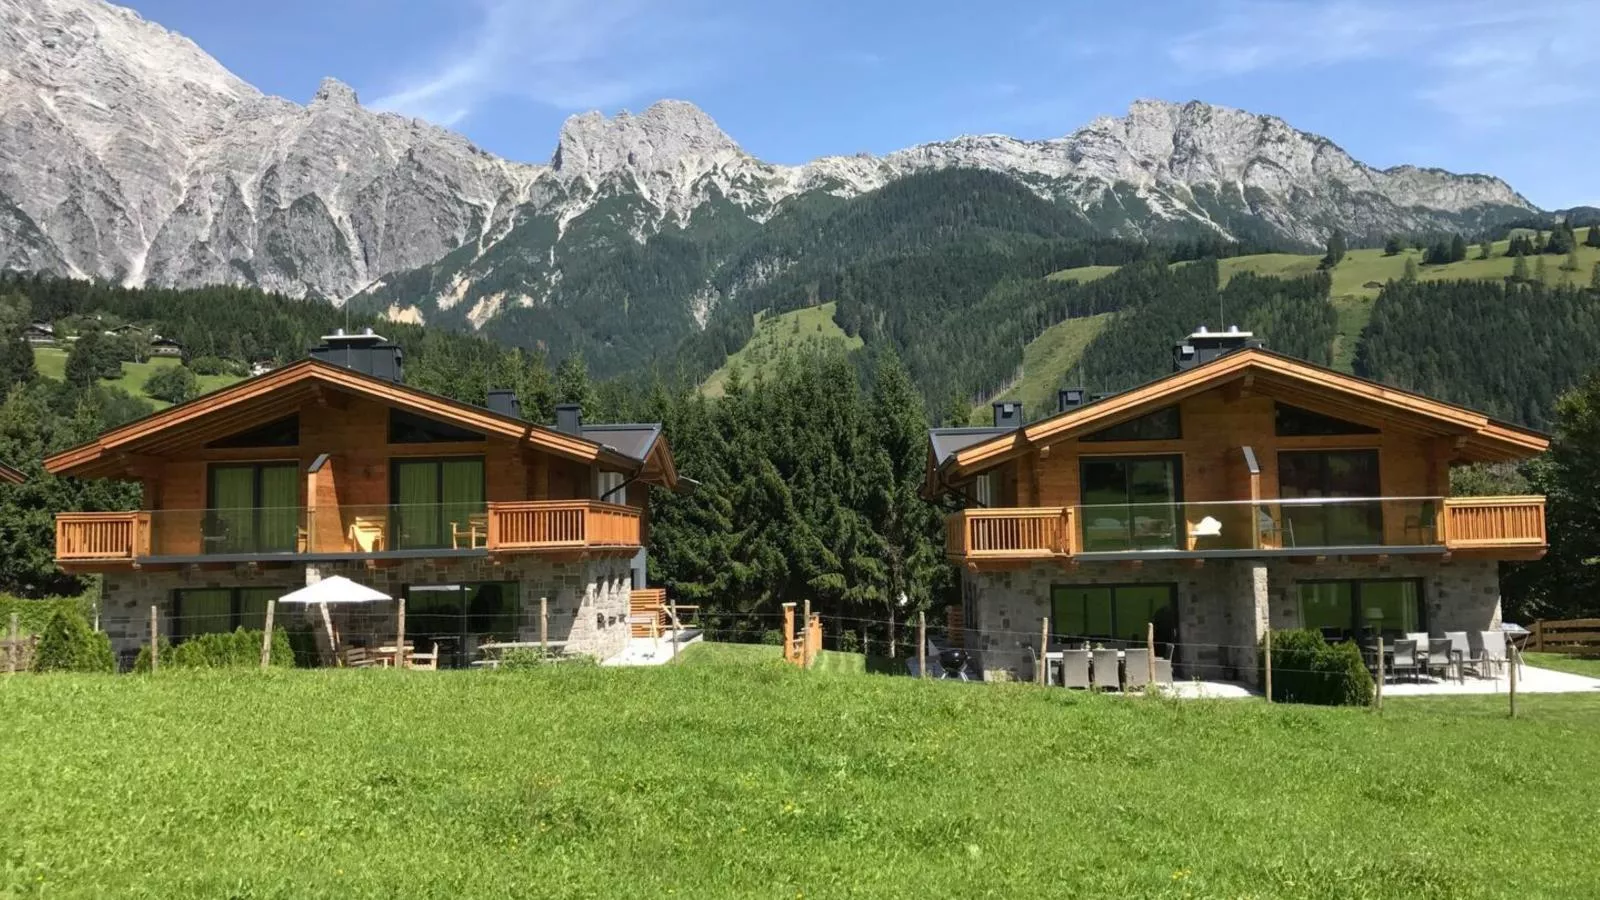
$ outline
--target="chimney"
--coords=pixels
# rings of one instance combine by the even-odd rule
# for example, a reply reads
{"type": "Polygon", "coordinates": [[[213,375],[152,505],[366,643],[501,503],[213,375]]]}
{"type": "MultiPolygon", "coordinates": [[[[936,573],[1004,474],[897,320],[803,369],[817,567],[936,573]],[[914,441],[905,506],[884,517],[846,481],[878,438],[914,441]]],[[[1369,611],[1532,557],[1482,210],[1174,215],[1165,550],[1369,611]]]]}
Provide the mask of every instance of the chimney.
{"type": "Polygon", "coordinates": [[[1089,402],[1088,392],[1084,388],[1077,387],[1073,388],[1065,388],[1058,390],[1058,397],[1057,412],[1065,412],[1083,406],[1089,402]]]}
{"type": "Polygon", "coordinates": [[[490,389],[487,393],[486,407],[492,412],[513,418],[521,418],[520,403],[514,391],[510,389],[490,389]]]}
{"type": "Polygon", "coordinates": [[[1174,370],[1180,372],[1198,367],[1240,349],[1264,346],[1263,342],[1255,338],[1251,332],[1241,330],[1237,325],[1228,325],[1225,331],[1209,331],[1203,323],[1196,331],[1174,345],[1174,370]]]}
{"type": "Polygon", "coordinates": [[[582,431],[582,409],[580,404],[559,404],[555,407],[556,413],[556,430],[568,434],[581,437],[582,431]]]}
{"type": "Polygon", "coordinates": [[[1023,423],[1023,405],[1019,402],[994,402],[993,407],[993,422],[995,428],[1019,428],[1023,423]]]}
{"type": "Polygon", "coordinates": [[[374,377],[403,384],[403,354],[402,349],[368,327],[360,334],[352,335],[339,328],[332,334],[323,336],[321,344],[310,349],[309,354],[312,358],[374,377]]]}

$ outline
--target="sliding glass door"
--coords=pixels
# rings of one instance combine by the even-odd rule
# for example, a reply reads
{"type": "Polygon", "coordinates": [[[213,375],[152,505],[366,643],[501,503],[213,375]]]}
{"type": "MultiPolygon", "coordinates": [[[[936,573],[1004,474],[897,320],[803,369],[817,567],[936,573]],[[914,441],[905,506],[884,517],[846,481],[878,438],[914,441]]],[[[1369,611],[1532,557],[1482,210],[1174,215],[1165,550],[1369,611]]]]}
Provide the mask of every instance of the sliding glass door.
{"type": "Polygon", "coordinates": [[[1071,641],[1088,641],[1140,646],[1146,642],[1149,625],[1154,625],[1156,642],[1169,645],[1177,640],[1176,587],[1170,584],[1143,584],[1139,585],[1058,585],[1052,588],[1052,630],[1056,637],[1071,641]]]}
{"type": "Polygon", "coordinates": [[[294,463],[252,463],[244,464],[211,465],[208,469],[208,493],[207,510],[202,523],[202,550],[207,553],[253,553],[292,552],[296,551],[300,518],[298,465],[294,463]]]}
{"type": "Polygon", "coordinates": [[[1343,450],[1338,451],[1285,451],[1278,454],[1280,497],[1285,500],[1304,500],[1326,499],[1334,502],[1318,503],[1308,502],[1282,504],[1284,546],[1307,547],[1365,546],[1383,543],[1383,524],[1378,450],[1343,450]]]}
{"type": "Polygon", "coordinates": [[[467,530],[473,518],[483,516],[486,510],[485,501],[484,463],[482,457],[393,460],[391,492],[394,506],[395,526],[393,530],[395,549],[429,549],[451,547],[454,532],[467,530]]]}
{"type": "Polygon", "coordinates": [[[1082,548],[1090,552],[1177,548],[1181,537],[1181,456],[1140,456],[1120,458],[1083,458],[1080,465],[1082,548]]]}

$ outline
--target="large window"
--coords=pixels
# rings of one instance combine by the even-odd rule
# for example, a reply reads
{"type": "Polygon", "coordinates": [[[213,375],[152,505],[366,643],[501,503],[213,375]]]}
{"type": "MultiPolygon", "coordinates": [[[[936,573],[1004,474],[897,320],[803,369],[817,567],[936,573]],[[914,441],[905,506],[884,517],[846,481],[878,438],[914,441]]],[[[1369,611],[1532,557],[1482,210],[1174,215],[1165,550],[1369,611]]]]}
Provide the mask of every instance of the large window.
{"type": "Polygon", "coordinates": [[[265,587],[184,589],[173,591],[172,630],[173,638],[178,641],[207,633],[230,632],[238,628],[259,629],[264,628],[266,604],[290,592],[293,588],[265,587]]]}
{"type": "Polygon", "coordinates": [[[485,440],[485,435],[454,425],[392,408],[390,412],[388,441],[392,444],[479,442],[485,440]]]}
{"type": "Polygon", "coordinates": [[[1279,436],[1321,436],[1355,434],[1377,434],[1379,429],[1277,402],[1275,406],[1275,433],[1279,436]]]}
{"type": "Polygon", "coordinates": [[[1278,453],[1279,495],[1282,499],[1306,501],[1321,499],[1337,501],[1341,498],[1359,498],[1355,501],[1282,503],[1283,527],[1285,546],[1309,547],[1358,546],[1382,544],[1383,535],[1381,492],[1378,450],[1340,450],[1336,451],[1286,451],[1278,453]]]}
{"type": "Polygon", "coordinates": [[[1070,640],[1114,641],[1142,645],[1146,639],[1148,626],[1153,622],[1157,641],[1166,644],[1176,642],[1176,588],[1169,584],[1146,584],[1142,585],[1059,585],[1052,588],[1052,632],[1058,637],[1070,640]]]}
{"type": "Polygon", "coordinates": [[[1114,551],[1176,548],[1180,537],[1181,458],[1176,456],[1144,456],[1117,458],[1084,457],[1080,463],[1082,546],[1087,551],[1114,551]]]}
{"type": "Polygon", "coordinates": [[[1179,406],[1170,406],[1083,436],[1079,441],[1092,442],[1138,441],[1154,440],[1172,440],[1181,439],[1181,414],[1179,406]]]}
{"type": "Polygon", "coordinates": [[[474,519],[486,515],[483,457],[455,457],[432,459],[395,459],[391,466],[391,494],[394,505],[394,547],[401,550],[451,547],[454,533],[466,530],[474,519]]]}
{"type": "Polygon", "coordinates": [[[292,552],[296,550],[300,523],[298,463],[212,464],[208,469],[208,492],[207,509],[202,522],[202,550],[207,553],[255,553],[292,552]]]}
{"type": "MultiPolygon", "coordinates": [[[[481,582],[477,583],[408,586],[403,590],[407,601],[407,637],[421,653],[438,644],[443,664],[450,667],[465,667],[478,657],[478,646],[489,641],[514,641],[520,639],[522,611],[519,582],[481,582]]],[[[552,618],[549,635],[565,634],[571,623],[552,618]]]]}
{"type": "Polygon", "coordinates": [[[1375,579],[1370,580],[1320,581],[1301,581],[1297,586],[1302,627],[1321,631],[1329,638],[1336,639],[1380,633],[1388,639],[1426,630],[1425,607],[1421,579],[1375,579]]]}

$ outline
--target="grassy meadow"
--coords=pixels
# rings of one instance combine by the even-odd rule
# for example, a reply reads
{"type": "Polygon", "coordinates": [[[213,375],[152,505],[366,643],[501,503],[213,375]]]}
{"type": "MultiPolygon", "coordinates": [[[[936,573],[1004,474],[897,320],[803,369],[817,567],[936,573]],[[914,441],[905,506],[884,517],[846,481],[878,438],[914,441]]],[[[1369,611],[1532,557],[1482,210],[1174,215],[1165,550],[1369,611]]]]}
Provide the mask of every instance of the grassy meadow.
{"type": "Polygon", "coordinates": [[[755,331],[745,346],[728,357],[723,366],[708,376],[701,386],[702,393],[713,397],[722,396],[729,375],[736,369],[747,379],[774,366],[783,357],[810,341],[841,344],[846,350],[854,350],[863,346],[862,338],[848,336],[833,319],[836,304],[831,302],[777,315],[760,312],[755,315],[755,331]]]}
{"type": "MultiPolygon", "coordinates": [[[[102,384],[120,389],[134,396],[146,399],[159,409],[167,407],[170,403],[145,395],[143,385],[152,373],[164,368],[180,365],[181,360],[171,357],[153,357],[144,363],[123,362],[121,377],[114,379],[102,379],[102,384]]],[[[61,381],[65,376],[65,368],[68,351],[60,348],[46,347],[34,347],[35,366],[41,376],[61,381]]],[[[239,381],[238,377],[227,375],[196,375],[201,394],[216,390],[239,381]]]]}
{"type": "Polygon", "coordinates": [[[1058,389],[1076,381],[1072,373],[1087,346],[1108,323],[1111,313],[1069,319],[1048,328],[1024,347],[1023,377],[1012,387],[973,409],[970,423],[974,425],[988,425],[992,423],[992,401],[1021,401],[1029,415],[1035,417],[1055,410],[1058,389]]]}
{"type": "Polygon", "coordinates": [[[194,671],[145,676],[20,676],[0,681],[0,765],[8,776],[0,813],[6,823],[0,897],[703,897],[1128,896],[1151,897],[1579,897],[1593,895],[1592,825],[1600,791],[1586,775],[1600,765],[1600,708],[1592,697],[1527,696],[1518,721],[1505,719],[1503,697],[1390,701],[1384,711],[1272,706],[1256,701],[1171,701],[1086,695],[1025,685],[975,685],[856,674],[827,662],[806,673],[776,661],[777,648],[690,648],[680,666],[646,669],[555,667],[536,672],[194,671]]]}

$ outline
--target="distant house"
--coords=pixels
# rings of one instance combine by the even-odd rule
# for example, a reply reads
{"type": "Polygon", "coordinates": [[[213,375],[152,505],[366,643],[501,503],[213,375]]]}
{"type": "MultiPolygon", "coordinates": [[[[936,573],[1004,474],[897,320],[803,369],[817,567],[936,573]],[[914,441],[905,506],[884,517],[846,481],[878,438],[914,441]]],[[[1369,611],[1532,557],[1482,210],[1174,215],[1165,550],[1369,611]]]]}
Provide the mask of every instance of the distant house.
{"type": "Polygon", "coordinates": [[[39,346],[53,346],[56,342],[56,337],[52,324],[41,322],[33,322],[26,326],[23,331],[24,338],[29,344],[39,346]]]}
{"type": "Polygon", "coordinates": [[[253,377],[261,375],[271,371],[276,367],[276,361],[272,359],[259,359],[250,363],[249,371],[249,375],[253,377]]]}
{"type": "Polygon", "coordinates": [[[183,346],[174,340],[157,335],[152,338],[149,347],[149,352],[152,357],[183,357],[183,346]]]}

